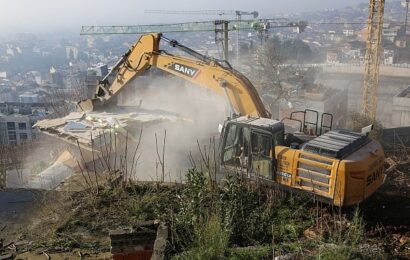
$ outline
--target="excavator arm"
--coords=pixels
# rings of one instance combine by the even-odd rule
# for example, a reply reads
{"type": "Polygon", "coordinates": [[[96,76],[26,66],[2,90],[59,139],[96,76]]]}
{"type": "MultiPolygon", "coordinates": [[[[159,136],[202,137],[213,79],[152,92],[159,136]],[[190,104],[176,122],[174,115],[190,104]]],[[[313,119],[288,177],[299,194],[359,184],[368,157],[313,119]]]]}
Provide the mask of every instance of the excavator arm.
{"type": "Polygon", "coordinates": [[[209,89],[222,96],[226,96],[229,102],[231,108],[236,115],[247,115],[257,117],[270,118],[270,114],[265,108],[255,88],[247,78],[237,71],[231,68],[229,64],[222,65],[222,62],[199,53],[173,40],[168,39],[158,33],[142,35],[140,38],[119,61],[97,87],[94,99],[82,101],[78,103],[78,110],[83,111],[98,110],[99,107],[103,107],[110,103],[130,81],[151,67],[155,67],[191,82],[209,89]],[[193,58],[169,54],[159,49],[159,44],[161,40],[167,42],[172,46],[194,57],[193,58]]]}

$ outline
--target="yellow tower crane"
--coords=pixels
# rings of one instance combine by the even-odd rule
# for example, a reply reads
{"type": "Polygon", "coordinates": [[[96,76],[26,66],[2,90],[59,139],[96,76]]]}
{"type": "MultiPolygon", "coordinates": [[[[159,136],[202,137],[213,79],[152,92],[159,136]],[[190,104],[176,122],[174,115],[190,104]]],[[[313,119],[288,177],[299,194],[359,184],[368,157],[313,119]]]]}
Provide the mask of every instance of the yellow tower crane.
{"type": "Polygon", "coordinates": [[[385,0],[369,0],[369,15],[367,28],[368,30],[365,59],[365,68],[362,103],[362,113],[374,121],[376,118],[376,113],[378,97],[379,79],[379,68],[382,48],[381,45],[383,22],[385,0]]]}

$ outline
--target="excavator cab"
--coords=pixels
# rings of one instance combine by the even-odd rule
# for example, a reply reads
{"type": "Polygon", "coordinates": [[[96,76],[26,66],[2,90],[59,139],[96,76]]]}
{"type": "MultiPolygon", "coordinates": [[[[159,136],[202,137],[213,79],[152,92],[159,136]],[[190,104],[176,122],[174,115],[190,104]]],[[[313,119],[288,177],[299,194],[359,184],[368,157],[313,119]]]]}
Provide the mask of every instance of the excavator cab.
{"type": "Polygon", "coordinates": [[[222,166],[229,169],[246,173],[251,178],[261,178],[273,180],[275,172],[276,164],[274,151],[276,145],[283,145],[284,129],[283,123],[275,120],[263,118],[256,118],[244,116],[226,122],[222,133],[221,154],[221,158],[222,166]]]}

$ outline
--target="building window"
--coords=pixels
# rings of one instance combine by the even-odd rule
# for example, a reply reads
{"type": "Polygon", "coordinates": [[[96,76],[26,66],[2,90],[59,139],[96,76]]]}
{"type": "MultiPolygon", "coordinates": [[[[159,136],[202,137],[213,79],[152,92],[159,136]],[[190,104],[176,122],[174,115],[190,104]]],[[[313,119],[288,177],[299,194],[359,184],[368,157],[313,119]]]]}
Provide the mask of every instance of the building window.
{"type": "Polygon", "coordinates": [[[8,133],[8,137],[9,141],[15,141],[17,138],[16,133],[14,132],[9,131],[8,133]]]}
{"type": "Polygon", "coordinates": [[[19,134],[20,140],[27,140],[28,138],[28,137],[27,133],[21,133],[19,134]]]}
{"type": "Polygon", "coordinates": [[[7,129],[10,130],[16,130],[15,125],[15,123],[13,122],[7,122],[7,129]]]}
{"type": "Polygon", "coordinates": [[[27,128],[27,124],[25,122],[22,122],[18,123],[18,126],[19,130],[26,130],[27,128]]]}

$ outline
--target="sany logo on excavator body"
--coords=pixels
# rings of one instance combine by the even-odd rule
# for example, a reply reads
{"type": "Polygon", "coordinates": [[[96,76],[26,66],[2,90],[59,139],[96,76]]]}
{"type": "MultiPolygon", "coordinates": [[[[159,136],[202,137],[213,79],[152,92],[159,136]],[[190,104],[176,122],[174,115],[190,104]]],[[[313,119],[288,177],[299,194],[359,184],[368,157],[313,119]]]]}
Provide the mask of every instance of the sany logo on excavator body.
{"type": "Polygon", "coordinates": [[[176,63],[172,63],[169,67],[170,69],[175,71],[192,78],[196,78],[200,73],[200,70],[198,69],[193,68],[188,66],[176,63]]]}

